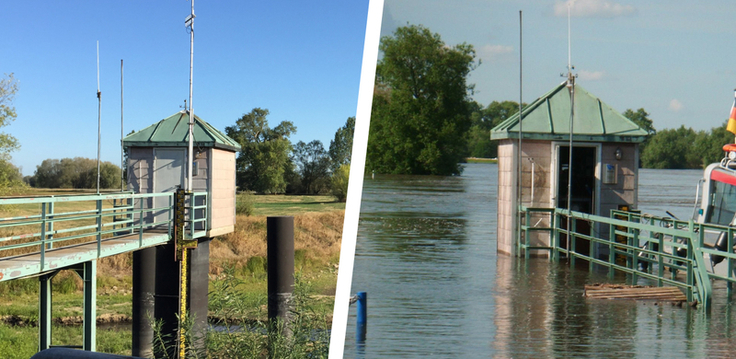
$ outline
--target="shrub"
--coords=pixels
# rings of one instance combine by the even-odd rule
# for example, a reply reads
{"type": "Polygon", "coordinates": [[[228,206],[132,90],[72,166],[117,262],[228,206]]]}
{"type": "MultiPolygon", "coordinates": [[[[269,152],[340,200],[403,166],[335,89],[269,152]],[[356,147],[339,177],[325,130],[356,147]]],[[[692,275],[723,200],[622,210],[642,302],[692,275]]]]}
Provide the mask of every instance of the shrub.
{"type": "Polygon", "coordinates": [[[243,192],[245,193],[238,194],[236,198],[236,214],[241,215],[251,216],[253,214],[255,201],[253,197],[254,195],[248,192],[243,192]]]}
{"type": "Polygon", "coordinates": [[[332,175],[330,182],[332,194],[337,198],[337,200],[342,202],[346,201],[349,180],[350,164],[344,164],[339,167],[332,175]]]}

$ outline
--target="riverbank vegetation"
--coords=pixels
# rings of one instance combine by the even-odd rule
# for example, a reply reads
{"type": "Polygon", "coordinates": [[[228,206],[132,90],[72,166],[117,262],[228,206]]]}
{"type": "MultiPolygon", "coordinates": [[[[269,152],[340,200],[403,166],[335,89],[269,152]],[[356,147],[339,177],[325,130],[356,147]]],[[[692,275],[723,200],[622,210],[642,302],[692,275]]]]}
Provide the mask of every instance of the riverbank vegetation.
{"type": "MultiPolygon", "coordinates": [[[[295,268],[297,280],[297,309],[302,327],[325,334],[331,323],[342,227],[344,216],[344,204],[331,196],[302,196],[241,194],[238,198],[238,208],[244,200],[249,202],[250,214],[238,214],[234,232],[212,240],[210,247],[210,320],[228,326],[263,327],[267,321],[266,218],[270,215],[293,215],[295,226],[295,268]]],[[[131,354],[130,324],[132,312],[132,255],[124,254],[99,260],[97,305],[98,325],[97,341],[98,351],[122,354],[131,354]]],[[[36,352],[38,333],[38,278],[30,278],[0,283],[0,350],[6,357],[28,358],[36,352]]],[[[53,279],[52,331],[53,345],[79,345],[82,339],[82,284],[77,275],[69,271],[63,271],[53,279]]],[[[249,331],[236,338],[231,335],[213,335],[212,341],[208,343],[215,352],[229,348],[248,339],[252,350],[266,350],[267,338],[249,331]]],[[[324,336],[317,336],[301,344],[300,348],[318,357],[326,350],[327,341],[324,336]]],[[[58,189],[42,193],[58,193],[58,189]]]]}
{"type": "MultiPolygon", "coordinates": [[[[496,159],[498,143],[490,140],[490,130],[519,111],[519,103],[514,101],[493,101],[486,106],[473,100],[474,85],[467,83],[468,74],[481,63],[476,60],[474,47],[464,43],[453,46],[446,45],[439,35],[420,25],[399,27],[392,35],[381,38],[380,49],[383,55],[378,63],[365,171],[371,173],[455,175],[461,171],[459,164],[465,158],[469,161],[478,161],[472,158],[496,159]]],[[[638,125],[650,135],[640,146],[640,165],[645,168],[673,169],[700,168],[723,158],[722,145],[733,142],[733,135],[727,132],[724,124],[707,131],[698,131],[682,126],[676,129],[655,129],[649,113],[642,107],[636,110],[626,109],[622,114],[638,125]]]]}

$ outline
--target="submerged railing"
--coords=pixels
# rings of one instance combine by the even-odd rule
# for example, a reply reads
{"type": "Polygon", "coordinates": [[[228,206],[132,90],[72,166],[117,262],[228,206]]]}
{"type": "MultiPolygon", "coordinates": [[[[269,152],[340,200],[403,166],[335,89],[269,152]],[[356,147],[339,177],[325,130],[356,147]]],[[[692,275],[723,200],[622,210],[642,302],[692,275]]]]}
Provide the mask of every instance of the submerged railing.
{"type": "Polygon", "coordinates": [[[729,297],[736,279],[733,271],[736,258],[733,248],[736,229],[726,226],[697,223],[616,210],[611,212],[611,218],[560,209],[521,207],[523,219],[517,242],[517,253],[528,258],[535,251],[546,252],[550,259],[557,261],[566,257],[573,266],[577,259],[587,261],[591,270],[597,265],[608,269],[608,274],[611,279],[616,271],[627,273],[634,284],[640,278],[650,279],[660,286],[667,285],[683,288],[689,302],[695,300],[708,311],[713,293],[711,280],[726,280],[729,297]],[[719,260],[725,261],[722,271],[716,271],[713,263],[719,260]],[[716,242],[721,239],[720,251],[710,242],[716,242]],[[711,261],[710,272],[706,263],[706,254],[711,261]]]}
{"type": "MultiPolygon", "coordinates": [[[[172,236],[173,226],[174,193],[150,193],[136,194],[125,192],[109,194],[75,195],[39,197],[0,198],[0,211],[18,215],[0,218],[0,260],[25,254],[40,253],[40,272],[46,270],[45,258],[48,251],[74,245],[96,243],[97,247],[97,258],[101,255],[103,241],[110,238],[124,236],[138,235],[138,248],[143,246],[144,232],[151,231],[168,235],[169,240],[172,236]]],[[[189,194],[185,206],[187,216],[184,227],[185,239],[195,239],[207,235],[208,200],[206,191],[189,194]]]]}

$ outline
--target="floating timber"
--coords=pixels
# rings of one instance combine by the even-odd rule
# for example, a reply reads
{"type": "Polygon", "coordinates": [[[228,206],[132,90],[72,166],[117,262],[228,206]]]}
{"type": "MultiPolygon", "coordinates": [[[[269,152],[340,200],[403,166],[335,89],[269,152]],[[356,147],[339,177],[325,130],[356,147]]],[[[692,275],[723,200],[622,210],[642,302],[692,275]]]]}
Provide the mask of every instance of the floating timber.
{"type": "Polygon", "coordinates": [[[667,302],[682,303],[687,301],[686,297],[680,289],[676,287],[658,287],[638,286],[603,284],[585,285],[584,296],[593,299],[622,299],[645,300],[651,300],[661,302],[667,302]]]}

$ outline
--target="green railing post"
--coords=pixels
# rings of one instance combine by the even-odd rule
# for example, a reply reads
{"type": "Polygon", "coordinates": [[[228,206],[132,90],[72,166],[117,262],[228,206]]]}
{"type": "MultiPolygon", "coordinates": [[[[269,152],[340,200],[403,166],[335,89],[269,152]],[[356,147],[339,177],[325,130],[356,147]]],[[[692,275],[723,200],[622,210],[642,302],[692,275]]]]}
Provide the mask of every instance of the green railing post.
{"type": "MultiPolygon", "coordinates": [[[[615,248],[613,244],[616,242],[616,226],[613,224],[609,224],[609,253],[608,278],[613,280],[614,274],[614,268],[613,266],[615,262],[615,248]]],[[[613,219],[615,217],[612,215],[613,219]]]]}
{"type": "MultiPolygon", "coordinates": [[[[48,223],[48,239],[50,240],[54,238],[53,231],[54,233],[54,202],[50,202],[49,204],[48,202],[48,213],[47,217],[50,217],[48,223]]],[[[53,247],[53,243],[47,243],[47,249],[52,249],[53,247]]]]}
{"type": "Polygon", "coordinates": [[[570,242],[570,248],[568,248],[568,257],[570,262],[570,266],[574,266],[576,258],[577,253],[576,248],[576,243],[577,219],[573,217],[571,213],[569,213],[571,226],[568,230],[568,236],[570,239],[569,244],[570,242]]]}
{"type": "MultiPolygon", "coordinates": [[[[632,262],[632,284],[636,285],[638,278],[638,257],[639,257],[638,253],[638,249],[633,249],[632,262]]],[[[635,248],[639,248],[639,230],[634,228],[632,241],[635,248]]]]}
{"type": "Polygon", "coordinates": [[[97,206],[97,215],[96,219],[97,227],[96,239],[97,243],[97,256],[99,257],[101,253],[102,220],[102,200],[98,199],[96,202],[97,206]]]}
{"type": "Polygon", "coordinates": [[[663,284],[662,278],[664,277],[664,258],[662,254],[664,251],[664,235],[660,233],[656,235],[658,242],[658,282],[657,280],[658,286],[662,286],[663,284]]]}
{"type": "Polygon", "coordinates": [[[139,213],[138,233],[139,235],[139,247],[143,247],[142,246],[143,228],[144,218],[143,219],[144,213],[144,201],[147,201],[148,198],[139,197],[140,208],[139,213]]]}
{"type": "Polygon", "coordinates": [[[40,267],[40,271],[44,270],[45,257],[46,245],[46,203],[41,203],[41,236],[40,267]]]}
{"type": "Polygon", "coordinates": [[[167,209],[168,216],[167,229],[169,236],[169,237],[173,237],[172,226],[173,217],[174,205],[174,198],[173,194],[169,196],[168,197],[168,211],[167,209]]]}
{"type": "Polygon", "coordinates": [[[529,244],[529,228],[531,221],[531,215],[529,210],[528,210],[524,212],[525,216],[525,225],[526,229],[524,233],[524,251],[525,259],[529,259],[530,255],[529,244]]]}

